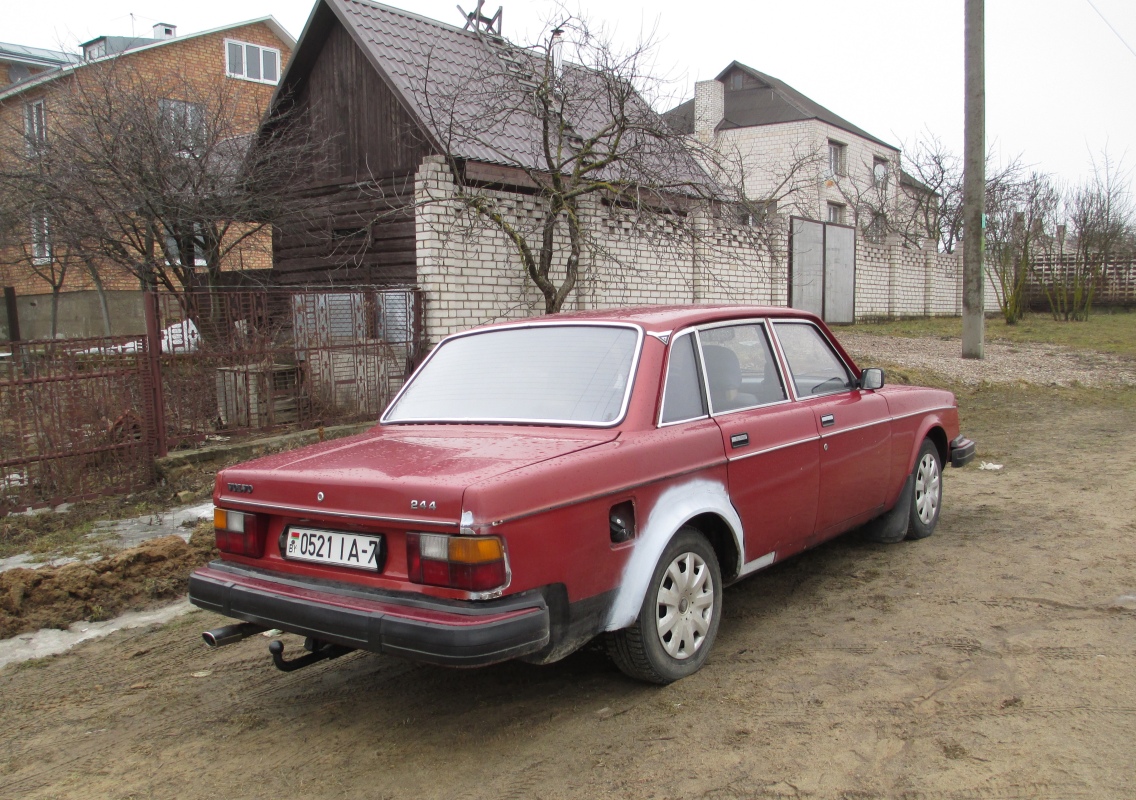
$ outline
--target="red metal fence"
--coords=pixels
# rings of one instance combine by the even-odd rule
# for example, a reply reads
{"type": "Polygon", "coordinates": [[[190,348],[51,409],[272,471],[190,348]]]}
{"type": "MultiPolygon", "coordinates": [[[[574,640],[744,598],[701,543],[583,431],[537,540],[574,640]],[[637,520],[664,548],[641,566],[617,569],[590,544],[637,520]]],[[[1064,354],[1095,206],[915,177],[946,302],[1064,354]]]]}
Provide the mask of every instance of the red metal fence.
{"type": "Polygon", "coordinates": [[[32,341],[0,346],[0,515],[27,508],[148,484],[152,480],[155,431],[149,411],[153,394],[146,365],[146,343],[125,336],[57,341],[32,341]]]}
{"type": "Polygon", "coordinates": [[[274,288],[204,290],[146,297],[146,336],[13,343],[0,353],[0,514],[94,494],[128,490],[152,481],[154,457],[174,448],[192,446],[210,437],[375,419],[401,386],[420,354],[422,310],[418,290],[372,288],[284,289],[274,288]]]}

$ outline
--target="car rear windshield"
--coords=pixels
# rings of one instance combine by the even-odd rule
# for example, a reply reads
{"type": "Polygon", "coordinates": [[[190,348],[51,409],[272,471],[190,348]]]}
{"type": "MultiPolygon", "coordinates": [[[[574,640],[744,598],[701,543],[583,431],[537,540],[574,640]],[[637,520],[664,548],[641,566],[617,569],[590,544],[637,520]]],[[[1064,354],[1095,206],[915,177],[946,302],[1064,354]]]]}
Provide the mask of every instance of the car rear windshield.
{"type": "Polygon", "coordinates": [[[442,343],[382,418],[383,422],[518,422],[610,425],[621,419],[627,402],[640,335],[636,328],[594,325],[543,325],[492,330],[456,337],[442,343]]]}

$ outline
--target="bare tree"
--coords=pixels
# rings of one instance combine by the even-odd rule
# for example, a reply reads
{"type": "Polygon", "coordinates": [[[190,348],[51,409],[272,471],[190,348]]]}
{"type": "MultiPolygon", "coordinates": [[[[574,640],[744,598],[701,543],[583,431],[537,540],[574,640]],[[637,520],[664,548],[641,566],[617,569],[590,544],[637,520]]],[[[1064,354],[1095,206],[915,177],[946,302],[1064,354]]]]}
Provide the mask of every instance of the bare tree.
{"type": "MultiPolygon", "coordinates": [[[[903,168],[921,185],[915,190],[902,194],[896,228],[906,236],[913,238],[929,238],[938,242],[939,250],[952,254],[964,235],[962,207],[963,172],[961,159],[932,134],[926,134],[905,145],[903,168]]],[[[995,205],[1008,198],[1017,197],[1017,187],[1023,179],[1023,168],[1019,157],[1000,164],[992,152],[987,154],[986,175],[986,203],[995,205]]]]}
{"type": "Polygon", "coordinates": [[[736,259],[715,233],[727,228],[756,247],[775,247],[773,214],[777,199],[792,191],[792,179],[780,182],[771,196],[749,197],[742,173],[729,154],[699,146],[656,113],[651,103],[662,95],[665,82],[653,74],[653,44],[648,38],[622,50],[604,33],[577,17],[564,15],[548,26],[538,43],[522,48],[484,30],[473,72],[454,75],[449,64],[431,55],[426,77],[415,90],[417,102],[455,179],[454,194],[445,198],[465,211],[472,223],[501,233],[515,252],[526,276],[541,294],[546,314],[560,311],[588,264],[603,262],[633,273],[637,260],[619,252],[597,223],[600,218],[617,219],[642,234],[641,241],[661,251],[703,251],[707,262],[736,259]],[[529,211],[517,214],[518,191],[534,200],[529,211]]]}
{"type": "Polygon", "coordinates": [[[1049,255],[1056,228],[1056,220],[1061,201],[1060,192],[1048,175],[1034,171],[1027,175],[1014,172],[998,174],[998,180],[987,187],[986,197],[987,221],[985,233],[986,257],[985,262],[1002,315],[1007,324],[1016,324],[1025,312],[1030,279],[1034,273],[1033,266],[1040,256],[1049,255]]]}
{"type": "Polygon", "coordinates": [[[46,261],[59,261],[55,275],[73,260],[86,268],[98,288],[108,265],[124,269],[144,286],[159,286],[178,294],[200,283],[216,287],[224,264],[255,241],[285,211],[280,189],[307,163],[312,149],[286,117],[279,119],[272,135],[258,139],[251,134],[261,116],[228,80],[195,81],[182,76],[160,79],[138,72],[128,62],[118,59],[77,69],[52,96],[47,136],[30,153],[24,135],[6,137],[13,145],[0,152],[0,187],[15,203],[47,220],[51,259],[32,241],[31,266],[47,268],[46,261]]]}
{"type": "Polygon", "coordinates": [[[1068,321],[1088,319],[1107,267],[1120,255],[1131,257],[1136,220],[1136,210],[1124,167],[1106,151],[1093,160],[1091,177],[1067,191],[1062,210],[1066,222],[1061,231],[1062,238],[1068,238],[1073,257],[1072,263],[1061,262],[1038,277],[1055,319],[1068,321]]]}

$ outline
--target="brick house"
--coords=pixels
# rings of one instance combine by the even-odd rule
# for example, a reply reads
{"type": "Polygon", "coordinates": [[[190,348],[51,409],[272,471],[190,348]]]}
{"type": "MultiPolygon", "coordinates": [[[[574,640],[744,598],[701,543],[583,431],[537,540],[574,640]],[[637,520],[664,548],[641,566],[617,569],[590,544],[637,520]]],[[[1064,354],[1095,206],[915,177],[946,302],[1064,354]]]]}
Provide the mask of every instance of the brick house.
{"type": "MultiPolygon", "coordinates": [[[[68,89],[83,70],[112,63],[123,65],[163,92],[170,91],[165,103],[188,120],[193,116],[192,104],[179,94],[207,95],[222,85],[233,103],[241,134],[255,133],[296,42],[271,16],[178,36],[175,25],[155,24],[152,38],[101,36],[82,44],[82,56],[0,44],[0,137],[8,154],[20,152],[21,137],[30,149],[38,141],[50,141],[54,109],[66,102],[68,89]]],[[[29,267],[29,262],[47,270],[54,261],[50,219],[30,219],[22,241],[8,242],[0,250],[0,285],[16,288],[23,338],[49,337],[50,283],[29,267]]],[[[96,335],[104,332],[100,307],[89,270],[68,270],[59,291],[59,335],[96,335]]],[[[140,332],[139,279],[123,268],[108,263],[98,268],[115,334],[140,332]]],[[[222,269],[269,269],[271,265],[270,233],[266,231],[251,237],[229,255],[222,269]]]]}
{"type": "Polygon", "coordinates": [[[47,49],[7,43],[0,43],[0,91],[7,90],[15,84],[23,82],[49,71],[56,70],[79,61],[80,55],[47,49]]]}
{"type": "Polygon", "coordinates": [[[815,311],[831,322],[848,323],[862,317],[913,314],[956,314],[961,309],[961,263],[957,255],[937,254],[933,241],[923,240],[917,231],[900,230],[913,194],[928,191],[901,168],[901,150],[841,117],[780,80],[734,60],[712,80],[697,82],[694,97],[664,114],[676,128],[723,154],[724,159],[742,172],[747,191],[755,198],[767,197],[785,221],[786,280],[789,304],[815,311]]]}

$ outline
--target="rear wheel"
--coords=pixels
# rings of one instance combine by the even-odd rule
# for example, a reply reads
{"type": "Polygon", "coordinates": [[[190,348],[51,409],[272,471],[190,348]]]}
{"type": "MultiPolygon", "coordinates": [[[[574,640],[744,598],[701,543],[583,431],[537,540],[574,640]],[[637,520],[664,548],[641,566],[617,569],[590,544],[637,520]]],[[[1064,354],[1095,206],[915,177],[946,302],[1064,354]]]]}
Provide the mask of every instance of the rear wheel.
{"type": "Polygon", "coordinates": [[[939,518],[942,499],[942,475],[940,455],[937,447],[929,438],[923,442],[914,471],[914,487],[910,511],[910,519],[907,534],[907,539],[920,539],[928,537],[933,533],[939,518]]]}
{"type": "Polygon", "coordinates": [[[631,627],[612,633],[608,639],[608,650],[618,667],[626,674],[639,680],[665,685],[694,673],[705,663],[716,636],[721,614],[722,588],[720,568],[715,552],[706,539],[694,528],[683,526],[668,544],[654,570],[637,620],[631,627]]]}

